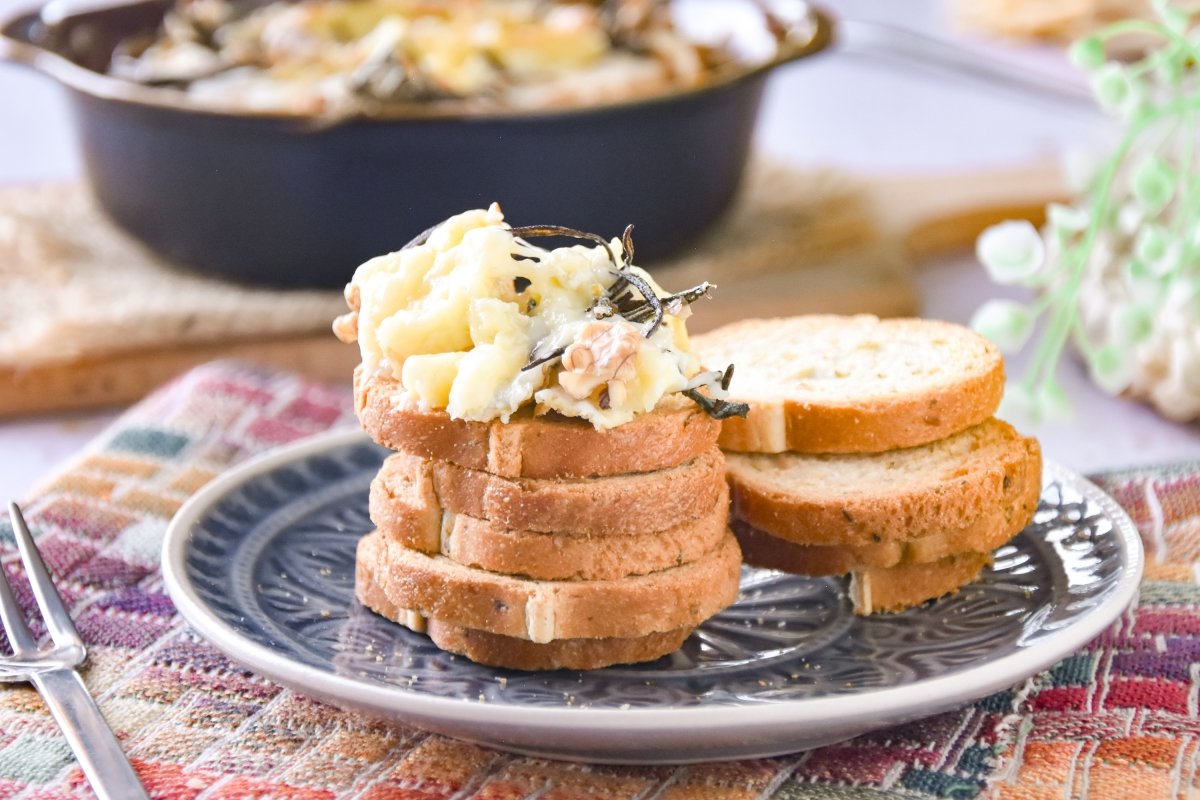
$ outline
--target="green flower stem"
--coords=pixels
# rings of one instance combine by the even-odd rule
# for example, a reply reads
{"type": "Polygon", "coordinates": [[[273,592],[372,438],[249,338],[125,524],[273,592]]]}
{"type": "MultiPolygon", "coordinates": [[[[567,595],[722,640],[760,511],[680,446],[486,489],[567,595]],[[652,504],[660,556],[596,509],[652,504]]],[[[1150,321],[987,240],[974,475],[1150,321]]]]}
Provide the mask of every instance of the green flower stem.
{"type": "MultiPolygon", "coordinates": [[[[1197,181],[1183,180],[1182,212],[1177,214],[1172,221],[1172,235],[1181,238],[1183,245],[1177,265],[1173,268],[1172,273],[1178,273],[1186,265],[1190,263],[1194,252],[1191,231],[1184,230],[1185,226],[1195,220],[1200,209],[1200,192],[1197,192],[1197,181]]],[[[1196,113],[1200,106],[1200,95],[1193,94],[1190,100],[1192,107],[1183,113],[1188,134],[1184,138],[1184,152],[1181,165],[1181,174],[1185,176],[1192,174],[1197,134],[1197,120],[1196,113]]]]}
{"type": "MultiPolygon", "coordinates": [[[[1090,361],[1094,358],[1097,351],[1092,345],[1087,336],[1083,324],[1083,320],[1076,314],[1072,326],[1073,339],[1076,345],[1084,356],[1086,360],[1090,361]]],[[[1053,380],[1053,374],[1046,380],[1048,382],[1053,380]]]]}
{"type": "Polygon", "coordinates": [[[1068,339],[1077,313],[1076,304],[1072,301],[1077,295],[1102,220],[1107,216],[1111,199],[1111,189],[1117,173],[1134,142],[1144,129],[1168,113],[1165,108],[1144,115],[1133,124],[1114,153],[1107,162],[1096,185],[1097,198],[1082,243],[1064,252],[1070,258],[1067,267],[1067,279],[1064,285],[1050,294],[1057,303],[1051,313],[1050,328],[1034,355],[1033,361],[1022,385],[1031,393],[1040,385],[1053,378],[1053,372],[1068,339]]]}

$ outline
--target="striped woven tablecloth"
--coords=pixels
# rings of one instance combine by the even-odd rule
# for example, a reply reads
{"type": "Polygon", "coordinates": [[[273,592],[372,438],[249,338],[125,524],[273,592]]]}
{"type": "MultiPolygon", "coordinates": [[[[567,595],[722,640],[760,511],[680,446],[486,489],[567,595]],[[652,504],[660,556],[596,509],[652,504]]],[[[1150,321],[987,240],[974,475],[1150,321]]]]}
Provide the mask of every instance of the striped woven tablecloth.
{"type": "MultiPolygon", "coordinates": [[[[1196,564],[1200,556],[1200,462],[1102,475],[1095,479],[1129,511],[1146,541],[1148,566],[1138,605],[1089,646],[1025,683],[953,712],[791,757],[672,768],[585,766],[510,755],[411,729],[363,720],[278,686],[233,664],[188,629],[165,593],[159,570],[159,549],[169,518],[188,496],[224,468],[285,442],[353,421],[349,394],[289,375],[216,362],[192,371],[132,408],[75,461],[26,501],[27,518],[76,618],[91,655],[84,677],[154,798],[361,798],[365,800],[459,798],[570,800],[574,798],[772,798],[983,797],[1023,800],[1075,797],[1132,798],[1191,796],[1200,788],[1200,614],[1196,564]]],[[[33,688],[6,684],[0,691],[0,798],[90,797],[86,781],[33,688]]],[[[10,576],[19,569],[10,528],[0,522],[0,557],[10,576]]]]}

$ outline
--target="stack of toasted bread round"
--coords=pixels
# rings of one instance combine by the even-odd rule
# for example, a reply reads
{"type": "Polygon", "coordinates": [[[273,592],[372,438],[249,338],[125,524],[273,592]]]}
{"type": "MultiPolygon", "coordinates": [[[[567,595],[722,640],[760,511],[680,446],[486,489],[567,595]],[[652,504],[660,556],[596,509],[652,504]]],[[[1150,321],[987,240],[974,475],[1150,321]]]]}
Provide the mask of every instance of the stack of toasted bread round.
{"type": "Polygon", "coordinates": [[[1004,374],[1001,354],[986,340],[961,326],[926,320],[882,320],[869,316],[811,316],[737,323],[692,339],[704,363],[736,362],[737,372],[730,394],[751,406],[747,418],[725,420],[721,433],[732,497],[732,523],[748,564],[813,575],[849,575],[852,600],[858,614],[901,610],[954,591],[977,577],[991,561],[991,551],[1008,541],[1030,522],[1041,492],[1041,460],[1039,444],[993,416],[1003,392],[1004,374]]]}
{"type": "Polygon", "coordinates": [[[370,513],[377,530],[360,541],[356,585],[359,600],[377,613],[427,633],[438,646],[485,664],[521,669],[585,669],[655,659],[678,648],[696,626],[731,603],[737,595],[740,549],[729,529],[724,459],[717,445],[718,425],[691,401],[672,395],[655,410],[617,428],[599,430],[583,420],[521,412],[507,422],[467,422],[407,405],[396,381],[378,376],[365,379],[356,374],[356,397],[361,423],[374,440],[393,450],[371,486],[370,513]]]}

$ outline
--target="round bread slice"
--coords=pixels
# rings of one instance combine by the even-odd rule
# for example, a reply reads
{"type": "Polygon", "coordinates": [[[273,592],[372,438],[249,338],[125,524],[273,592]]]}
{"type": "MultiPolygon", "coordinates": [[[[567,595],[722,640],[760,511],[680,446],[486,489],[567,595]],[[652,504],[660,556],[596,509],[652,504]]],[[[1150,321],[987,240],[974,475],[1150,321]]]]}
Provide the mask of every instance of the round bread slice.
{"type": "Polygon", "coordinates": [[[726,454],[727,474],[731,487],[733,516],[766,533],[798,544],[852,546],[911,541],[977,524],[999,509],[1032,507],[1034,486],[1040,487],[1041,455],[1037,440],[1023,437],[1004,421],[992,419],[949,438],[923,446],[877,454],[810,455],[726,454]]]}
{"type": "MultiPolygon", "coordinates": [[[[487,571],[541,580],[580,580],[601,581],[662,571],[698,560],[720,544],[728,529],[728,508],[727,489],[722,489],[722,502],[715,503],[708,513],[666,530],[622,536],[584,535],[507,530],[488,521],[450,513],[444,514],[439,553],[459,563],[487,571]]],[[[381,527],[381,532],[398,542],[402,540],[381,527]]]]}
{"type": "Polygon", "coordinates": [[[434,461],[402,452],[387,458],[372,484],[369,502],[371,518],[378,527],[399,533],[410,531],[406,544],[426,552],[437,552],[437,533],[442,509],[492,522],[498,527],[518,530],[597,535],[631,535],[665,530],[708,513],[725,490],[724,457],[716,445],[684,464],[648,473],[625,474],[581,479],[506,478],[442,461],[434,461]]]}
{"type": "Polygon", "coordinates": [[[806,575],[844,575],[857,570],[892,567],[902,564],[931,563],[959,553],[987,553],[1006,543],[1021,531],[1032,519],[1039,501],[1041,485],[1039,470],[1029,469],[1014,478],[1003,492],[1001,503],[990,508],[963,528],[943,530],[913,539],[850,546],[797,544],[756,529],[741,520],[733,519],[729,524],[738,539],[746,564],[806,575]]]}
{"type": "Polygon", "coordinates": [[[913,447],[941,439],[987,420],[997,409],[1004,389],[1004,364],[998,349],[985,338],[964,327],[946,322],[917,319],[881,319],[868,315],[847,316],[817,315],[775,319],[753,319],[731,324],[691,339],[692,348],[706,365],[734,363],[736,370],[730,389],[731,398],[750,404],[748,416],[723,421],[719,443],[724,450],[747,452],[862,453],[913,447]]]}
{"type": "Polygon", "coordinates": [[[357,588],[362,603],[377,614],[428,636],[441,649],[458,654],[485,665],[527,671],[565,669],[586,670],[621,664],[651,661],[678,649],[694,629],[689,627],[628,638],[623,637],[562,639],[541,643],[481,631],[438,620],[428,620],[412,611],[395,606],[376,582],[369,581],[357,588]]]}
{"type": "Polygon", "coordinates": [[[444,410],[424,410],[406,401],[400,383],[386,375],[363,376],[361,366],[355,370],[355,396],[357,412],[363,428],[378,443],[391,449],[508,477],[548,478],[583,477],[649,472],[669,468],[695,459],[714,445],[721,426],[690,399],[674,393],[665,397],[652,412],[637,415],[631,422],[600,431],[585,420],[550,414],[535,416],[530,410],[521,410],[506,423],[454,420],[444,410]]]}
{"type": "Polygon", "coordinates": [[[433,620],[427,622],[429,638],[440,648],[486,665],[527,671],[564,669],[587,670],[615,665],[652,661],[678,650],[694,629],[688,627],[630,638],[612,637],[595,639],[581,638],[555,640],[541,644],[433,620]]]}
{"type": "Polygon", "coordinates": [[[359,540],[356,563],[356,588],[377,583],[397,608],[411,609],[422,616],[470,628],[542,643],[557,639],[635,637],[696,626],[732,603],[737,596],[741,554],[733,536],[728,533],[717,547],[692,563],[650,574],[603,581],[538,581],[496,574],[465,566],[443,556],[429,556],[404,547],[375,532],[359,540]]]}
{"type": "Polygon", "coordinates": [[[883,612],[897,612],[949,594],[955,594],[964,586],[974,581],[992,561],[991,553],[964,553],[946,557],[933,563],[903,564],[886,568],[873,568],[852,573],[849,590],[855,613],[861,615],[883,612]]]}

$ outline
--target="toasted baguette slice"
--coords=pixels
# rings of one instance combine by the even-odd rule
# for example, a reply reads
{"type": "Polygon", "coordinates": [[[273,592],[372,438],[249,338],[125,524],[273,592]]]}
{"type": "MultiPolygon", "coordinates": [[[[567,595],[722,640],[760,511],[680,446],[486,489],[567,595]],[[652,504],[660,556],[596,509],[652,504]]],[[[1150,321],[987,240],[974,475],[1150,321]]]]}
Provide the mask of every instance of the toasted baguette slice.
{"type": "Polygon", "coordinates": [[[771,455],[727,454],[727,475],[731,484],[733,516],[766,533],[798,544],[851,546],[910,541],[978,524],[997,509],[1012,509],[1015,517],[1032,514],[1040,488],[1041,456],[1037,440],[1023,437],[1004,421],[992,419],[944,440],[918,447],[878,454],[811,455],[793,454],[771,455]]]}
{"type": "Polygon", "coordinates": [[[730,389],[731,398],[750,404],[748,416],[724,420],[719,443],[723,449],[746,452],[861,453],[913,447],[945,438],[986,420],[997,409],[1004,387],[1003,359],[995,346],[969,329],[949,323],[917,319],[882,320],[870,315],[848,316],[813,315],[788,318],[744,320],[691,339],[693,349],[707,366],[734,363],[737,368],[730,389]]]}
{"type": "Polygon", "coordinates": [[[439,648],[465,656],[475,662],[491,666],[522,670],[590,670],[614,665],[652,661],[678,650],[695,628],[687,627],[630,638],[613,637],[560,639],[541,644],[518,638],[500,635],[434,620],[428,620],[428,635],[439,648]]]}
{"type": "Polygon", "coordinates": [[[949,556],[933,563],[903,564],[886,568],[873,568],[852,573],[849,590],[855,613],[861,615],[883,612],[897,612],[945,595],[957,593],[961,587],[975,580],[992,561],[991,553],[965,553],[949,556]]]}
{"type": "Polygon", "coordinates": [[[357,552],[356,588],[378,583],[394,606],[413,610],[422,616],[470,628],[542,643],[557,639],[622,637],[630,638],[695,626],[732,603],[737,594],[741,555],[733,535],[727,535],[715,549],[689,564],[649,574],[606,581],[538,581],[500,575],[464,566],[442,556],[428,556],[388,540],[376,531],[360,540],[357,552]]]}
{"type": "Polygon", "coordinates": [[[552,478],[596,476],[648,472],[673,467],[698,457],[714,445],[721,426],[688,398],[675,394],[665,396],[656,409],[615,428],[599,430],[584,420],[549,414],[537,417],[525,409],[512,416],[509,423],[457,421],[441,410],[423,410],[405,401],[398,381],[382,375],[364,377],[361,366],[355,372],[355,399],[360,422],[369,435],[384,447],[507,477],[552,478]]]}
{"type": "Polygon", "coordinates": [[[437,620],[427,620],[409,609],[397,608],[377,583],[369,583],[358,588],[361,602],[368,608],[384,617],[421,633],[427,633],[436,646],[444,650],[465,656],[475,662],[491,666],[520,670],[595,669],[617,664],[651,661],[678,649],[694,629],[684,628],[629,638],[562,639],[541,643],[481,631],[437,620]]]}
{"type": "MultiPolygon", "coordinates": [[[[708,513],[664,531],[619,536],[583,535],[507,530],[485,520],[449,513],[444,514],[438,552],[461,564],[492,572],[542,580],[577,580],[600,581],[656,572],[696,561],[719,545],[728,530],[728,489],[722,489],[723,502],[715,503],[708,513]]],[[[404,544],[406,539],[402,530],[395,533],[379,528],[386,537],[404,544]]]]}
{"type": "Polygon", "coordinates": [[[650,473],[628,474],[582,479],[504,478],[482,471],[402,453],[388,457],[372,484],[369,502],[371,517],[377,527],[398,533],[407,532],[407,545],[426,552],[436,552],[441,509],[486,520],[501,528],[559,533],[603,535],[631,535],[665,530],[708,513],[725,490],[724,457],[715,445],[690,462],[650,473]]]}
{"type": "Polygon", "coordinates": [[[760,531],[738,519],[731,520],[730,527],[737,536],[746,564],[808,575],[844,575],[857,570],[892,567],[902,564],[931,563],[959,553],[992,551],[1006,543],[1031,521],[1040,496],[1040,473],[1028,469],[1023,476],[1018,476],[1004,493],[1002,503],[987,510],[963,528],[942,530],[914,539],[851,546],[797,544],[760,531]]]}

